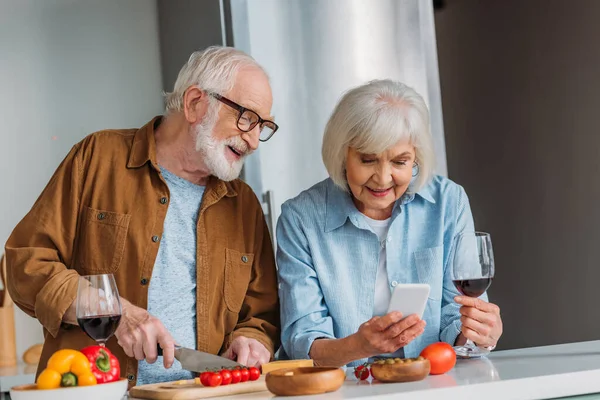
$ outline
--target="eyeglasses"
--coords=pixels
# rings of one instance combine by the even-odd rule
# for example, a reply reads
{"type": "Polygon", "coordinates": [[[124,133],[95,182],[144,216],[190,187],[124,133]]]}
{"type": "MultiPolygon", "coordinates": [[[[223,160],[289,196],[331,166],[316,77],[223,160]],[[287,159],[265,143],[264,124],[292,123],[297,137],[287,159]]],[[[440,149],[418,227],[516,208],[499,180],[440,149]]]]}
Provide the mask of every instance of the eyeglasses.
{"type": "Polygon", "coordinates": [[[244,132],[250,132],[255,128],[257,124],[260,124],[260,134],[259,139],[262,143],[268,141],[278,129],[278,125],[272,121],[262,119],[257,113],[238,104],[218,94],[212,93],[208,94],[226,105],[239,112],[237,120],[237,125],[238,129],[244,132]]]}

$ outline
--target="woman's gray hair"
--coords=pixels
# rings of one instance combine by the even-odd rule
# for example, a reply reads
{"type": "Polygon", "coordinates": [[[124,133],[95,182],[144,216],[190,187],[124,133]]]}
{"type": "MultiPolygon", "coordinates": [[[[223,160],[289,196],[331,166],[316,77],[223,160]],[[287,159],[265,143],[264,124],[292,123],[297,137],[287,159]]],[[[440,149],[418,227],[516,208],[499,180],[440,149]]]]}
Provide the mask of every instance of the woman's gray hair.
{"type": "Polygon", "coordinates": [[[167,113],[183,111],[183,95],[188,88],[195,85],[206,91],[216,93],[223,95],[231,90],[234,85],[237,73],[242,67],[256,67],[267,75],[263,68],[249,55],[235,48],[219,46],[212,46],[201,51],[197,51],[192,54],[187,62],[182,68],[179,73],[175,83],[173,92],[165,93],[166,99],[166,109],[167,113]]]}
{"type": "Polygon", "coordinates": [[[430,181],[433,172],[435,159],[431,134],[428,108],[423,98],[412,88],[400,82],[389,80],[374,80],[346,92],[336,106],[326,126],[322,146],[322,158],[330,177],[336,185],[348,192],[348,187],[345,170],[347,150],[349,146],[364,154],[378,154],[395,145],[402,140],[407,140],[415,149],[418,173],[408,189],[412,192],[416,192],[430,181]]]}

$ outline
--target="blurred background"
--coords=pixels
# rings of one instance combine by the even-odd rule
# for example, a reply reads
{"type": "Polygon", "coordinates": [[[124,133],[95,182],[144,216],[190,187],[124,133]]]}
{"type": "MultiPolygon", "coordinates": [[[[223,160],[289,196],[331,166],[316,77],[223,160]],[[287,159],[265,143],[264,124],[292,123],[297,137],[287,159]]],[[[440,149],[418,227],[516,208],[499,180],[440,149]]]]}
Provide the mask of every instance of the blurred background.
{"type": "MultiPolygon", "coordinates": [[[[270,221],[275,223],[282,203],[327,176],[319,154],[324,125],[340,95],[349,88],[375,78],[394,78],[416,87],[430,106],[438,172],[464,186],[469,196],[477,228],[492,234],[496,260],[496,277],[489,291],[491,299],[502,308],[505,333],[498,347],[502,349],[598,339],[600,322],[590,310],[595,310],[600,254],[600,178],[599,92],[596,87],[600,68],[599,27],[600,2],[593,0],[67,0],[0,0],[0,140],[0,244],[4,243],[17,222],[25,215],[70,147],[90,133],[100,129],[139,127],[164,110],[162,91],[171,89],[179,70],[193,51],[215,44],[233,45],[253,55],[270,73],[274,94],[273,114],[281,128],[246,164],[243,176],[263,202],[270,221]]],[[[39,324],[16,309],[17,349],[19,357],[26,348],[43,340],[39,324]]]]}

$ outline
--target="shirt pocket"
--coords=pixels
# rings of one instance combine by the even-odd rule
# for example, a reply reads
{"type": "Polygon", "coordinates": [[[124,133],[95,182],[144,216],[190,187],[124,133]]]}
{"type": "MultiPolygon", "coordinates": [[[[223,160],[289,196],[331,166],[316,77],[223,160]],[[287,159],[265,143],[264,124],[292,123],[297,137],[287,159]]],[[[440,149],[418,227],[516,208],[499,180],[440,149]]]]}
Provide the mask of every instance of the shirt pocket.
{"type": "Polygon", "coordinates": [[[254,254],[248,253],[244,253],[231,249],[226,249],[225,281],[224,294],[225,302],[229,311],[237,313],[240,311],[247,291],[251,275],[251,271],[253,263],[254,254]]]}
{"type": "Polygon", "coordinates": [[[429,298],[433,300],[439,300],[442,298],[443,280],[443,246],[439,246],[437,247],[427,248],[414,251],[414,259],[419,283],[425,283],[430,285],[430,291],[429,298]]]}
{"type": "Polygon", "coordinates": [[[97,274],[112,273],[116,271],[119,267],[123,258],[127,234],[130,221],[131,215],[84,207],[83,216],[83,223],[80,231],[77,255],[75,269],[79,270],[85,274],[97,274]]]}

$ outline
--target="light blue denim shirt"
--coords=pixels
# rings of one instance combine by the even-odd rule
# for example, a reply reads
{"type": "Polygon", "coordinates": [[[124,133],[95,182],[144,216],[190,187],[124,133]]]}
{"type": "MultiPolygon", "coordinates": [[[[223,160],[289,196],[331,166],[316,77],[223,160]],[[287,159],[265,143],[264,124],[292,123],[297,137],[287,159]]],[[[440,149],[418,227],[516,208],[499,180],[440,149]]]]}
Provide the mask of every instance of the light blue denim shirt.
{"type": "MultiPolygon", "coordinates": [[[[329,178],[284,203],[277,226],[279,293],[281,304],[282,345],[279,358],[307,359],[313,342],[317,338],[342,338],[357,332],[360,325],[371,318],[373,314],[375,284],[380,252],[380,242],[352,201],[350,195],[337,187],[329,178]]],[[[423,317],[426,322],[425,333],[404,347],[405,357],[416,357],[426,345],[442,340],[453,345],[461,329],[459,306],[453,299],[458,293],[452,282],[452,263],[449,256],[454,235],[464,230],[474,230],[474,224],[467,196],[463,188],[447,178],[434,176],[431,182],[416,194],[405,194],[394,205],[386,244],[388,281],[390,290],[400,283],[426,283],[430,285],[430,295],[423,317]]],[[[348,365],[355,367],[366,360],[358,360],[348,365]]]]}

